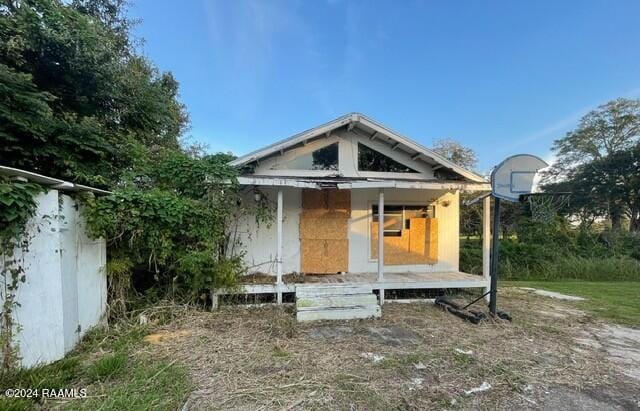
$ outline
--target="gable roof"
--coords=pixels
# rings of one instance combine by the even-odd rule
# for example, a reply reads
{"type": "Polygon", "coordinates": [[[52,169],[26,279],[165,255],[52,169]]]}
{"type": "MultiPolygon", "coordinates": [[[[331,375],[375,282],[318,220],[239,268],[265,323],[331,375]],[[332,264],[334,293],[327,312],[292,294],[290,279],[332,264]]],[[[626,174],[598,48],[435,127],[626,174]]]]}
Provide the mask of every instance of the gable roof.
{"type": "Polygon", "coordinates": [[[447,169],[461,176],[470,181],[485,183],[486,181],[483,177],[458,165],[420,144],[396,132],[368,117],[360,113],[350,113],[337,118],[329,122],[290,137],[249,153],[230,162],[231,166],[242,166],[265,158],[284,151],[312,140],[330,135],[332,131],[345,126],[350,130],[365,135],[370,138],[385,142],[395,149],[399,149],[409,154],[415,159],[419,159],[433,166],[447,169]]]}

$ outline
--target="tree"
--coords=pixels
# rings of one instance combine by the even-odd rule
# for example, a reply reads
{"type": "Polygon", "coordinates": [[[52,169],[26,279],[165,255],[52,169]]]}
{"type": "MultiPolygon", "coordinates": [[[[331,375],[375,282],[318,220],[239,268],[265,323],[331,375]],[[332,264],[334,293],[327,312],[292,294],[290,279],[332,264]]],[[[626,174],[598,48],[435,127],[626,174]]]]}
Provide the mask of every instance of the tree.
{"type": "Polygon", "coordinates": [[[463,145],[458,141],[451,139],[440,139],[435,141],[433,146],[433,150],[447,159],[464,168],[471,170],[475,168],[477,164],[477,157],[474,150],[463,145]]]}
{"type": "Polygon", "coordinates": [[[178,139],[189,122],[184,107],[177,99],[178,85],[170,73],[162,73],[143,57],[136,55],[129,39],[130,22],[124,15],[122,0],[77,0],[69,3],[58,0],[4,0],[0,9],[0,74],[2,94],[0,101],[0,160],[2,164],[98,186],[111,186],[117,182],[123,170],[130,169],[138,156],[157,146],[179,148],[178,139]]]}
{"type": "Polygon", "coordinates": [[[552,150],[557,154],[557,161],[554,168],[556,175],[586,162],[602,159],[611,154],[631,148],[640,139],[640,100],[635,100],[620,98],[600,106],[582,117],[576,129],[567,133],[564,137],[555,141],[552,150]]]}
{"type": "Polygon", "coordinates": [[[618,161],[626,161],[621,153],[629,152],[640,140],[640,100],[620,99],[609,102],[586,114],[580,121],[577,128],[554,142],[553,149],[557,156],[557,161],[546,175],[544,180],[548,189],[559,189],[561,186],[574,193],[572,201],[580,207],[576,210],[585,220],[598,215],[603,211],[611,220],[612,228],[619,230],[622,226],[622,217],[626,214],[633,215],[629,202],[623,199],[626,192],[633,191],[632,187],[626,186],[621,190],[617,184],[628,184],[628,181],[616,181],[616,176],[611,173],[621,171],[618,161]],[[615,186],[606,186],[604,181],[615,186]]]}
{"type": "MultiPolygon", "coordinates": [[[[629,219],[630,231],[640,231],[640,143],[635,146],[626,150],[616,152],[604,157],[581,165],[572,170],[567,181],[562,184],[571,186],[578,205],[584,208],[589,208],[591,212],[603,214],[607,212],[606,206],[614,207],[618,210],[622,210],[623,214],[629,219]]],[[[574,210],[577,205],[573,205],[574,210]]]]}
{"type": "Polygon", "coordinates": [[[107,238],[109,250],[108,278],[111,292],[113,284],[128,285],[132,275],[161,290],[182,291],[192,297],[207,288],[232,285],[242,266],[240,257],[229,252],[233,247],[228,228],[243,208],[237,202],[235,180],[236,170],[228,165],[232,156],[224,154],[208,155],[197,149],[181,146],[180,142],[188,123],[186,109],[178,99],[179,84],[171,73],[163,73],[143,56],[137,54],[130,35],[132,23],[124,14],[124,0],[3,0],[0,4],[0,163],[95,186],[104,186],[113,191],[112,195],[86,199],[83,209],[90,234],[107,238]]]}

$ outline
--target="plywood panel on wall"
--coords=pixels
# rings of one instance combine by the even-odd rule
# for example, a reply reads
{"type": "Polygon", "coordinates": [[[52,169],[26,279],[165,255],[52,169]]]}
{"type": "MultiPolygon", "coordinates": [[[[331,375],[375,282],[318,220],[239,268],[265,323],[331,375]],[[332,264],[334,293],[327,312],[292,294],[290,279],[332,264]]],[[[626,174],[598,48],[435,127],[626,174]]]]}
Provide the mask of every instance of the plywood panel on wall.
{"type": "Polygon", "coordinates": [[[333,274],[341,272],[346,272],[348,268],[348,239],[338,240],[327,240],[301,239],[301,268],[303,272],[310,274],[333,274]]]}
{"type": "Polygon", "coordinates": [[[317,190],[305,189],[302,193],[302,212],[300,218],[301,272],[316,274],[331,274],[348,271],[349,246],[348,237],[348,221],[351,210],[351,200],[350,191],[330,189],[324,190],[317,190]]]}
{"type": "MultiPolygon", "coordinates": [[[[385,265],[402,265],[435,264],[438,260],[438,228],[437,219],[433,218],[411,218],[409,228],[403,229],[400,236],[384,236],[384,249],[385,265]]],[[[378,222],[372,222],[371,227],[371,250],[372,258],[378,259],[378,222]]]]}

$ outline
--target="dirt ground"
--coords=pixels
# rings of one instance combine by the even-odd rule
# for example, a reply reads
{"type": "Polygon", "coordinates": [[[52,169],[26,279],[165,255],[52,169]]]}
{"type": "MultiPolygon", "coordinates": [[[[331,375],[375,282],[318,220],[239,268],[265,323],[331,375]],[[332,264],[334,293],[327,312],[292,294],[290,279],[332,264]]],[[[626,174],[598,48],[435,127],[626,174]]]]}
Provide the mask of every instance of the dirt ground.
{"type": "Polygon", "coordinates": [[[323,322],[297,324],[292,307],[270,306],[259,308],[224,307],[216,312],[192,311],[157,330],[157,336],[149,339],[149,349],[158,355],[186,366],[196,387],[184,406],[184,410],[231,409],[260,410],[343,409],[462,409],[635,410],[640,408],[640,331],[607,324],[573,308],[570,302],[535,295],[526,290],[506,289],[501,295],[501,308],[513,315],[513,322],[487,322],[475,326],[442,311],[429,303],[385,304],[382,319],[323,322]]]}

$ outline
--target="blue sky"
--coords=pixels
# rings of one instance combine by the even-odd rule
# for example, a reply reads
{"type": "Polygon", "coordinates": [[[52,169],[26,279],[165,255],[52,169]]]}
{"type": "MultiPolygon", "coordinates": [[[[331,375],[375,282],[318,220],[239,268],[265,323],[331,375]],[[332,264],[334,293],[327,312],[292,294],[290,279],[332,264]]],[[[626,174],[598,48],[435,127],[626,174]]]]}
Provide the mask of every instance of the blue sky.
{"type": "Polygon", "coordinates": [[[455,138],[478,152],[480,171],[485,171],[510,154],[526,152],[549,158],[552,141],[574,127],[583,113],[615,97],[640,97],[640,1],[418,1],[274,0],[184,1],[132,0],[130,16],[143,19],[134,32],[146,40],[141,50],[163,70],[172,71],[181,85],[181,99],[190,111],[192,140],[208,143],[211,151],[230,151],[239,155],[352,111],[362,112],[403,134],[430,147],[437,138],[455,138]]]}

